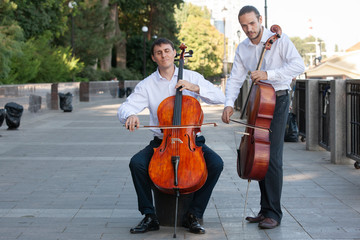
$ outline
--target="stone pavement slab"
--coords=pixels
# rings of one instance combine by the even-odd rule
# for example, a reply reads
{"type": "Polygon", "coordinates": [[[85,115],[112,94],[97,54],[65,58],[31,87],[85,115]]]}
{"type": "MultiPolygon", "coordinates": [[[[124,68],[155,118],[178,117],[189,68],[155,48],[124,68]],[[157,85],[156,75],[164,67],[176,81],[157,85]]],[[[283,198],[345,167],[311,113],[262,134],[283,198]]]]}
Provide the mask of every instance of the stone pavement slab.
{"type": "MultiPolygon", "coordinates": [[[[109,99],[93,103],[80,103],[70,114],[59,111],[45,111],[35,114],[27,113],[23,115],[19,130],[7,131],[5,123],[0,129],[0,240],[20,239],[33,240],[72,239],[172,239],[173,227],[163,227],[158,231],[135,235],[129,233],[129,229],[138,223],[142,218],[137,209],[137,201],[128,166],[130,157],[144,147],[152,137],[150,130],[140,130],[131,134],[117,121],[116,112],[123,99],[109,99]]],[[[305,143],[285,143],[284,156],[284,182],[282,202],[284,216],[280,226],[272,230],[261,230],[257,226],[243,221],[247,181],[239,178],[236,171],[236,149],[240,142],[241,134],[235,133],[244,129],[235,124],[222,124],[220,118],[223,106],[204,106],[205,122],[218,122],[218,127],[203,127],[202,131],[206,138],[207,145],[215,150],[224,160],[224,170],[214,191],[204,217],[205,235],[193,235],[181,227],[177,228],[177,239],[212,239],[216,240],[269,239],[360,239],[360,170],[356,170],[352,165],[335,165],[330,163],[330,153],[326,151],[305,151],[305,143]]],[[[259,191],[257,181],[252,181],[249,186],[247,206],[244,215],[256,215],[259,210],[259,191]]],[[[141,123],[147,123],[149,114],[145,110],[140,116],[141,123]]]]}

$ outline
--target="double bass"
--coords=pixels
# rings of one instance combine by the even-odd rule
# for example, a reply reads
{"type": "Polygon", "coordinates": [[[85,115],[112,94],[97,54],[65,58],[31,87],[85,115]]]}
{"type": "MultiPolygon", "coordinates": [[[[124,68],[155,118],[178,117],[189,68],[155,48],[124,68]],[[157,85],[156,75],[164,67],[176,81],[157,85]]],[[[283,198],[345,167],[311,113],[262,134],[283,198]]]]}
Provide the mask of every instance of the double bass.
{"type": "MultiPolygon", "coordinates": [[[[196,191],[204,185],[208,174],[205,160],[203,155],[202,148],[195,144],[196,133],[199,131],[202,124],[204,115],[200,104],[197,99],[191,96],[183,95],[178,87],[175,96],[171,96],[163,100],[160,104],[157,111],[159,122],[159,128],[162,128],[163,134],[163,140],[159,147],[154,149],[154,153],[149,165],[149,176],[156,187],[161,191],[168,194],[172,194],[176,195],[175,224],[174,239],[176,234],[178,199],[181,194],[188,194],[196,191]]],[[[186,45],[181,43],[180,49],[182,50],[180,55],[179,64],[178,81],[183,78],[183,71],[186,45]]]]}

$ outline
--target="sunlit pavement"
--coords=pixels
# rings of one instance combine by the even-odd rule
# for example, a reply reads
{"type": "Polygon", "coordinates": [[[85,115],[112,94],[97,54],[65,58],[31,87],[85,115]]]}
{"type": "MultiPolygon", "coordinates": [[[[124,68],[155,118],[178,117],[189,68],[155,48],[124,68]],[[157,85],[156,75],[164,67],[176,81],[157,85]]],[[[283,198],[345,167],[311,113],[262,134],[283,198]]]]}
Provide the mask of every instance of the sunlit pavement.
{"type": "MultiPolygon", "coordinates": [[[[132,133],[126,131],[116,118],[116,110],[123,100],[115,98],[95,103],[79,103],[70,114],[60,111],[44,111],[38,114],[27,113],[22,116],[20,129],[8,131],[5,122],[0,130],[0,239],[48,240],[57,239],[89,240],[94,239],[173,239],[173,227],[162,227],[157,231],[134,235],[129,233],[129,229],[137,224],[143,218],[137,210],[137,201],[128,166],[130,157],[144,147],[152,137],[150,131],[145,129],[132,133]]],[[[239,178],[236,169],[236,149],[240,142],[242,127],[236,124],[228,125],[221,123],[222,106],[203,106],[205,117],[204,122],[218,122],[218,127],[203,127],[202,131],[206,138],[206,144],[215,150],[224,159],[224,170],[214,191],[203,219],[207,234],[195,235],[181,227],[177,228],[177,239],[253,239],[360,239],[360,170],[356,170],[353,165],[335,165],[330,163],[330,153],[326,151],[305,151],[305,142],[285,143],[284,156],[284,181],[282,202],[283,218],[280,226],[271,230],[260,230],[256,224],[251,224],[243,221],[247,181],[239,178]]],[[[250,184],[245,215],[256,215],[259,210],[259,196],[258,183],[254,180],[250,184]]],[[[148,116],[146,112],[139,116],[143,124],[148,124],[148,116]]]]}

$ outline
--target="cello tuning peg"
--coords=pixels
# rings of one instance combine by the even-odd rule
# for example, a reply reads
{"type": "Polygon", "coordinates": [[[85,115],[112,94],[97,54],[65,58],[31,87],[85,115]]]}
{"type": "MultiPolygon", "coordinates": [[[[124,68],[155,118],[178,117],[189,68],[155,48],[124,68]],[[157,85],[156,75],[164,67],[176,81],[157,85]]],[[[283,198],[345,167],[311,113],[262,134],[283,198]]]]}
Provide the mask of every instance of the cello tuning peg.
{"type": "Polygon", "coordinates": [[[186,52],[187,55],[184,57],[192,57],[193,51],[194,50],[188,50],[190,51],[186,52]]]}
{"type": "Polygon", "coordinates": [[[174,58],[175,63],[177,61],[179,61],[179,58],[181,54],[180,53],[176,53],[176,54],[174,58]]]}

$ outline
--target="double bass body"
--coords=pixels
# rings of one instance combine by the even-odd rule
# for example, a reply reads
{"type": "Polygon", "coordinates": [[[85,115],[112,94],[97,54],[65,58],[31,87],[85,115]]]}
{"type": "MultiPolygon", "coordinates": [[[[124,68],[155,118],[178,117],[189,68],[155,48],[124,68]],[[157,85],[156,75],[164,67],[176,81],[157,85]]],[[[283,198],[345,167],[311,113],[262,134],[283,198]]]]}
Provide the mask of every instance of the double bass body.
{"type": "MultiPolygon", "coordinates": [[[[270,148],[269,132],[261,129],[247,127],[246,130],[247,135],[243,136],[240,144],[238,156],[237,167],[238,174],[242,179],[259,180],[264,179],[269,164],[270,148]]],[[[260,82],[254,85],[249,97],[249,101],[247,110],[248,118],[248,124],[268,129],[270,128],[271,121],[273,117],[273,113],[275,108],[275,103],[276,97],[274,89],[270,84],[260,82]]]]}

